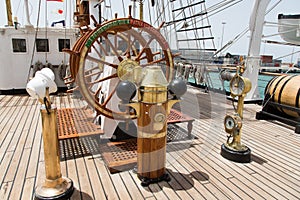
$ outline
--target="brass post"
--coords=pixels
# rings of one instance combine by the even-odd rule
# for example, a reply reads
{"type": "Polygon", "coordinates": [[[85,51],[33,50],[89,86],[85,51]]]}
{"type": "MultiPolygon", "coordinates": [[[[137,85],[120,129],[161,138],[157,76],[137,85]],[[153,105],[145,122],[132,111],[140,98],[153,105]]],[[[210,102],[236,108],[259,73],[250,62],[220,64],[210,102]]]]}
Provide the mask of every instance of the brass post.
{"type": "MultiPolygon", "coordinates": [[[[239,95],[238,100],[237,110],[238,116],[242,119],[243,119],[243,115],[244,101],[244,94],[240,96],[239,95]]],[[[237,134],[234,134],[233,138],[233,142],[237,148],[244,149],[243,145],[241,143],[241,139],[242,131],[240,128],[237,134]]]]}
{"type": "Polygon", "coordinates": [[[144,1],[140,0],[140,6],[139,4],[140,8],[140,20],[143,20],[143,2],[144,1]]]}
{"type": "Polygon", "coordinates": [[[238,98],[238,103],[236,111],[233,115],[227,115],[224,120],[225,131],[230,134],[229,135],[226,143],[222,144],[221,149],[221,155],[226,158],[233,161],[240,162],[250,162],[251,158],[251,150],[246,146],[241,143],[242,127],[243,112],[244,104],[244,99],[246,95],[251,89],[251,83],[249,79],[243,78],[238,74],[239,68],[237,69],[237,75],[233,77],[230,84],[231,86],[231,94],[233,98],[237,96],[238,98]]]}
{"type": "Polygon", "coordinates": [[[74,189],[72,180],[66,177],[62,177],[60,165],[60,158],[58,138],[57,117],[57,109],[53,105],[48,107],[44,103],[40,109],[42,120],[42,132],[44,148],[44,155],[45,169],[46,177],[42,186],[37,186],[35,191],[35,195],[36,199],[44,200],[47,199],[65,199],[69,198],[72,194],[74,189]]]}
{"type": "Polygon", "coordinates": [[[13,26],[12,13],[11,4],[10,0],[6,0],[6,6],[7,14],[8,26],[13,26]]]}

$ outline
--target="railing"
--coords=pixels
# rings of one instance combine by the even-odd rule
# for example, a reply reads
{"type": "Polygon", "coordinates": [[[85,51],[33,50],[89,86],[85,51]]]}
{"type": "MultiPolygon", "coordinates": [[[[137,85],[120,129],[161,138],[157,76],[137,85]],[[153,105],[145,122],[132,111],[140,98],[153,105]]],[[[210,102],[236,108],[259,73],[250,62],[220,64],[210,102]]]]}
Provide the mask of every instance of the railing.
{"type": "MultiPolygon", "coordinates": [[[[203,88],[207,88],[210,90],[221,92],[228,94],[230,93],[229,85],[229,81],[223,81],[220,77],[220,70],[219,70],[221,65],[214,64],[214,65],[208,63],[206,64],[194,63],[196,64],[181,64],[181,67],[177,64],[175,67],[177,72],[177,76],[181,76],[182,77],[189,83],[194,86],[203,88]],[[202,78],[200,82],[199,77],[201,75],[202,78]],[[201,73],[200,75],[198,74],[201,73]]],[[[264,98],[264,94],[265,88],[269,81],[275,76],[281,75],[283,74],[277,73],[261,73],[258,77],[258,87],[259,93],[261,98],[264,98]]],[[[225,69],[232,70],[233,70],[233,73],[235,68],[234,66],[230,66],[225,69]]]]}

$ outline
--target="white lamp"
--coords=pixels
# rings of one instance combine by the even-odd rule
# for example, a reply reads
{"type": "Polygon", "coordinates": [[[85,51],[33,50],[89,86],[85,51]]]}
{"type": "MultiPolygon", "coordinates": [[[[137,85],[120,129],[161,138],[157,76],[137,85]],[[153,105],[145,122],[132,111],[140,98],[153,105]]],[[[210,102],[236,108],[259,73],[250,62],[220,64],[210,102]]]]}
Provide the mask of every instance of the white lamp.
{"type": "Polygon", "coordinates": [[[39,99],[43,99],[45,96],[46,98],[46,88],[49,88],[49,94],[57,91],[57,86],[55,82],[54,83],[55,76],[52,70],[48,68],[44,68],[41,70],[36,72],[35,77],[28,82],[27,85],[26,89],[28,93],[30,96],[39,99]]]}

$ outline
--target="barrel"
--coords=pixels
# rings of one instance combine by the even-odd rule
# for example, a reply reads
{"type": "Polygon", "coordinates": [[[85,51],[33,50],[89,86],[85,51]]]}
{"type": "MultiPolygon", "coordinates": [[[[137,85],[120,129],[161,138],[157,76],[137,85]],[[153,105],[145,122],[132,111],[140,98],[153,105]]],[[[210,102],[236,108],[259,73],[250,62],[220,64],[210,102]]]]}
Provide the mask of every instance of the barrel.
{"type": "MultiPolygon", "coordinates": [[[[284,105],[290,106],[295,108],[299,108],[300,103],[299,99],[300,93],[300,75],[284,75],[280,76],[277,76],[270,80],[265,89],[265,102],[271,101],[272,102],[278,103],[284,105]]],[[[295,111],[290,110],[284,108],[280,106],[275,106],[277,110],[290,116],[293,117],[299,118],[300,114],[295,111]]]]}

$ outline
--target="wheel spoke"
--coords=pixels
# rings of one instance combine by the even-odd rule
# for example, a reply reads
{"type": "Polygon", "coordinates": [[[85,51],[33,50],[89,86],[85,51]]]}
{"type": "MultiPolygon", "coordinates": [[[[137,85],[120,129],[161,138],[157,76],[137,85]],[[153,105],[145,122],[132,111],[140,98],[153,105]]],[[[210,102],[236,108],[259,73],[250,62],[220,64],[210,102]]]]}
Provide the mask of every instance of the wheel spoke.
{"type": "Polygon", "coordinates": [[[116,86],[113,90],[112,92],[111,90],[111,92],[104,102],[100,105],[105,106],[106,106],[108,102],[109,102],[116,91],[116,86]]]}
{"type": "MultiPolygon", "coordinates": [[[[144,56],[139,59],[140,60],[147,59],[147,56],[144,56]]],[[[153,55],[153,56],[161,54],[159,53],[161,52],[157,52],[151,55],[153,55]]]]}
{"type": "Polygon", "coordinates": [[[162,59],[155,60],[151,62],[144,64],[141,65],[141,67],[144,67],[149,66],[154,64],[159,63],[163,61],[166,61],[166,58],[160,58],[162,59]]]}
{"type": "Polygon", "coordinates": [[[129,31],[127,35],[128,40],[127,41],[127,46],[128,44],[125,54],[128,59],[130,59],[131,58],[130,51],[132,43],[130,42],[132,42],[131,39],[131,34],[129,31]]]}
{"type": "Polygon", "coordinates": [[[138,61],[144,52],[149,46],[149,45],[153,40],[154,39],[152,36],[143,48],[139,53],[135,60],[138,61]]]}
{"type": "Polygon", "coordinates": [[[105,38],[106,39],[105,42],[107,42],[109,44],[113,51],[116,56],[117,56],[119,61],[121,62],[123,59],[118,53],[115,47],[110,41],[106,35],[105,38]]]}
{"type": "Polygon", "coordinates": [[[118,77],[117,73],[115,73],[111,75],[100,79],[98,80],[92,81],[94,82],[90,82],[87,84],[94,84],[102,82],[113,78],[117,78],[118,77]]]}
{"type": "Polygon", "coordinates": [[[97,54],[100,59],[102,57],[101,54],[97,48],[93,45],[92,46],[92,47],[97,54]]]}
{"type": "Polygon", "coordinates": [[[97,39],[96,42],[100,47],[102,51],[103,51],[106,56],[108,56],[109,55],[107,51],[105,49],[101,43],[101,41],[100,43],[97,39]]]}
{"type": "Polygon", "coordinates": [[[96,90],[95,95],[95,97],[98,96],[102,89],[102,85],[96,90]]]}
{"type": "Polygon", "coordinates": [[[89,78],[93,76],[97,75],[99,76],[95,79],[97,79],[102,72],[103,71],[98,71],[100,72],[96,72],[88,74],[83,77],[88,78],[89,78]]]}
{"type": "Polygon", "coordinates": [[[102,64],[110,66],[114,68],[115,69],[119,68],[118,67],[118,65],[116,64],[111,63],[104,61],[100,59],[95,58],[91,56],[87,55],[86,59],[90,60],[97,63],[102,63],[102,64]]]}

